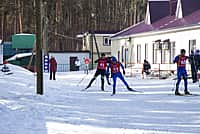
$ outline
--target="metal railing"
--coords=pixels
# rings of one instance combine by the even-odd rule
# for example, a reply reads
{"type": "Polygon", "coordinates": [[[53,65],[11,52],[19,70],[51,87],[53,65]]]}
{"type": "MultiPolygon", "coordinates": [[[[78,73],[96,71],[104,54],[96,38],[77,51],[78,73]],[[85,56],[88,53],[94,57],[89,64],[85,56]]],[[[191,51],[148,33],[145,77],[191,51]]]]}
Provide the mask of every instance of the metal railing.
{"type": "MultiPolygon", "coordinates": [[[[143,79],[149,76],[152,77],[156,78],[161,79],[164,77],[171,76],[169,75],[174,75],[176,74],[177,66],[176,64],[151,64],[150,75],[146,75],[144,72],[143,68],[143,64],[142,63],[140,64],[129,63],[127,68],[126,69],[126,76],[133,77],[137,76],[141,76],[142,79],[143,77],[143,79]]],[[[191,71],[190,64],[188,64],[187,63],[186,68],[188,72],[188,74],[191,74],[191,71]]]]}

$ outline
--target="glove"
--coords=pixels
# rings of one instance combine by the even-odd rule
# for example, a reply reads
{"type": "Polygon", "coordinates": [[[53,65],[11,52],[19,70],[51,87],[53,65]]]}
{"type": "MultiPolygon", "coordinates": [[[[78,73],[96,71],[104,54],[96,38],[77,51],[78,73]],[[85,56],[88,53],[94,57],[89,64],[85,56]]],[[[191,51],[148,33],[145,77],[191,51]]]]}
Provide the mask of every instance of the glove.
{"type": "Polygon", "coordinates": [[[123,74],[125,75],[125,70],[123,70],[123,74]]]}

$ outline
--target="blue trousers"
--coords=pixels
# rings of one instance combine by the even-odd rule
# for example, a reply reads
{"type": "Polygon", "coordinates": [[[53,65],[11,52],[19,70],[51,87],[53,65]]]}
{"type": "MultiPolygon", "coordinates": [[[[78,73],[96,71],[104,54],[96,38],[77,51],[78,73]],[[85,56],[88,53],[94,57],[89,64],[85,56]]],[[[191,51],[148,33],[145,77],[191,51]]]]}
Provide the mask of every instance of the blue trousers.
{"type": "Polygon", "coordinates": [[[117,92],[116,91],[116,82],[117,78],[121,79],[125,86],[128,87],[128,85],[123,76],[121,72],[117,72],[117,73],[112,74],[113,80],[113,93],[117,92]]]}
{"type": "Polygon", "coordinates": [[[184,82],[185,91],[187,91],[187,84],[188,86],[187,78],[188,74],[187,76],[187,72],[185,68],[178,68],[177,73],[177,80],[178,78],[176,85],[176,90],[178,90],[180,82],[181,82],[182,76],[184,80],[184,82]]]}

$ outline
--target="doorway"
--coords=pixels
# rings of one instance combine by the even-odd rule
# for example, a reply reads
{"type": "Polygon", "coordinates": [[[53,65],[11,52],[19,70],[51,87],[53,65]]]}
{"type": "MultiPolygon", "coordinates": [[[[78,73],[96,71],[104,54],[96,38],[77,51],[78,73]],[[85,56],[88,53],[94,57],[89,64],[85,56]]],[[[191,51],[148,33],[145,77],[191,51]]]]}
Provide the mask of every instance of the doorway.
{"type": "Polygon", "coordinates": [[[70,57],[70,71],[76,71],[75,60],[78,58],[76,57],[70,57]]]}

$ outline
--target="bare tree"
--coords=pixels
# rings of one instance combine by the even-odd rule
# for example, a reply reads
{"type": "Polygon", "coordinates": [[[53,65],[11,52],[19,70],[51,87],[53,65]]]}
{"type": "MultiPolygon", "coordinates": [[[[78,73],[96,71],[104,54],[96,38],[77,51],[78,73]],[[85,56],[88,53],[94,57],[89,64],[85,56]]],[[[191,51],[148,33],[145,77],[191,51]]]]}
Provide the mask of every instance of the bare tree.
{"type": "MultiPolygon", "coordinates": [[[[61,51],[70,50],[80,50],[79,44],[83,43],[75,38],[77,34],[93,30],[94,31],[119,31],[142,20],[145,14],[146,0],[55,0],[45,0],[47,4],[47,11],[46,9],[48,23],[46,23],[47,27],[48,43],[49,50],[61,51]]],[[[4,25],[5,33],[5,37],[8,42],[12,34],[24,32],[35,33],[36,20],[32,14],[34,14],[35,6],[35,0],[10,0],[8,1],[4,0],[0,0],[0,11],[7,11],[6,19],[9,25],[4,25]]],[[[2,32],[3,16],[1,13],[0,18],[1,25],[0,29],[2,32]]]]}

